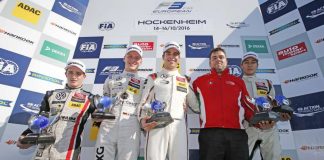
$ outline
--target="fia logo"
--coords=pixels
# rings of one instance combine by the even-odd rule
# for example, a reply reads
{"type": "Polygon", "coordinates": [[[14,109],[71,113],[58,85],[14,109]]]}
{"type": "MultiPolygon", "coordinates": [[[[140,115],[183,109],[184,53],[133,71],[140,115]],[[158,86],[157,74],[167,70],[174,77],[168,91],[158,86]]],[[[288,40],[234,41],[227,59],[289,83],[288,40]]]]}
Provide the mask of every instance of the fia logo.
{"type": "Polygon", "coordinates": [[[279,11],[285,8],[288,4],[288,0],[279,0],[271,4],[267,7],[267,13],[270,14],[274,14],[279,11]]]}
{"type": "Polygon", "coordinates": [[[240,77],[242,75],[242,71],[240,67],[236,65],[228,65],[229,70],[230,74],[234,75],[235,76],[240,77]]]}
{"type": "Polygon", "coordinates": [[[108,22],[103,22],[98,25],[98,29],[102,31],[108,31],[114,29],[115,25],[115,23],[111,21],[106,21],[108,22]]]}
{"type": "Polygon", "coordinates": [[[9,60],[6,60],[2,58],[0,58],[0,74],[4,75],[9,76],[17,74],[19,70],[19,66],[14,62],[9,60]]]}
{"type": "Polygon", "coordinates": [[[94,52],[97,48],[97,43],[93,42],[85,42],[81,44],[79,49],[80,49],[81,52],[94,52]]]}

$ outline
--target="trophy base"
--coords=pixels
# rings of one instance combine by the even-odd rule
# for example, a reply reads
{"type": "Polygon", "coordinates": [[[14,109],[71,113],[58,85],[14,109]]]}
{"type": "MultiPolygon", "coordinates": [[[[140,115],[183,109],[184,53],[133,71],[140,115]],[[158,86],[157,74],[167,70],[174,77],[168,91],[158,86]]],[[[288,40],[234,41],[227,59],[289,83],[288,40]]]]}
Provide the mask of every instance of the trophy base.
{"type": "Polygon", "coordinates": [[[158,123],[158,125],[154,128],[161,128],[165,127],[174,121],[170,114],[171,113],[165,112],[159,112],[161,113],[156,113],[152,115],[150,119],[147,120],[147,123],[153,122],[154,121],[158,123]]]}
{"type": "Polygon", "coordinates": [[[53,135],[49,134],[40,134],[34,133],[30,133],[28,134],[22,139],[19,141],[23,144],[34,144],[32,145],[41,144],[53,144],[55,141],[55,137],[53,135]]]}
{"type": "Polygon", "coordinates": [[[110,113],[102,112],[95,112],[93,113],[92,114],[92,118],[99,119],[115,119],[116,117],[116,116],[110,113]]]}
{"type": "Polygon", "coordinates": [[[271,112],[264,112],[256,113],[252,119],[251,119],[250,123],[253,125],[255,125],[261,122],[262,121],[274,121],[276,122],[280,120],[280,117],[278,113],[270,111],[271,112]]]}
{"type": "Polygon", "coordinates": [[[294,110],[290,107],[288,106],[283,105],[283,106],[278,107],[274,107],[273,106],[272,111],[282,113],[288,113],[291,117],[292,115],[294,110]]]}

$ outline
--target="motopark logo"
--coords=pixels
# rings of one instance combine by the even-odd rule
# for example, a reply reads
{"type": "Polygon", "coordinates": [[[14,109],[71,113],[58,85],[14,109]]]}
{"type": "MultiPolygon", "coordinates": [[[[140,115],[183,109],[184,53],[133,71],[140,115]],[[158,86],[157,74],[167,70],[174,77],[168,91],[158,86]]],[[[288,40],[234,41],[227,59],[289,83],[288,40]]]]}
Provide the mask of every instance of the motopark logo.
{"type": "Polygon", "coordinates": [[[61,7],[69,12],[73,13],[77,15],[81,16],[82,14],[78,9],[68,4],[69,3],[59,1],[58,3],[59,3],[61,7]]]}
{"type": "Polygon", "coordinates": [[[34,44],[34,42],[33,41],[21,36],[17,35],[13,33],[8,32],[5,30],[1,28],[0,29],[0,33],[4,33],[3,34],[16,39],[30,44],[34,44]]]}
{"type": "Polygon", "coordinates": [[[45,40],[41,49],[40,54],[46,56],[64,63],[67,62],[67,58],[68,60],[70,50],[55,44],[49,41],[45,40]]]}
{"type": "Polygon", "coordinates": [[[212,46],[206,43],[190,43],[192,44],[188,44],[188,48],[189,47],[194,50],[199,50],[209,48],[212,46]]]}
{"type": "Polygon", "coordinates": [[[312,12],[305,17],[311,19],[312,19],[322,15],[324,14],[324,5],[312,11],[310,11],[312,12]]]}
{"type": "Polygon", "coordinates": [[[138,42],[133,42],[133,45],[137,45],[141,47],[143,51],[153,51],[154,49],[154,42],[140,42],[136,41],[138,42]]]}
{"type": "Polygon", "coordinates": [[[270,33],[269,31],[270,36],[275,34],[286,29],[296,25],[300,23],[300,20],[298,19],[295,20],[286,24],[282,26],[280,26],[280,27],[270,31],[270,33]]]}
{"type": "Polygon", "coordinates": [[[10,107],[10,103],[13,101],[11,101],[0,99],[0,106],[6,107],[10,107]]]}
{"type": "Polygon", "coordinates": [[[192,12],[193,8],[194,7],[189,7],[186,5],[186,2],[162,2],[154,9],[152,13],[155,14],[187,14],[192,12]],[[185,5],[187,6],[185,7],[184,7],[185,5]]]}
{"type": "Polygon", "coordinates": [[[106,44],[108,45],[104,45],[103,49],[120,49],[127,48],[127,44],[106,44]]]}
{"type": "Polygon", "coordinates": [[[77,33],[69,29],[67,29],[67,28],[60,25],[54,22],[51,22],[50,24],[68,33],[75,35],[77,35],[77,33]]]}
{"type": "Polygon", "coordinates": [[[225,25],[229,27],[229,28],[240,29],[244,27],[249,27],[249,24],[248,24],[244,22],[231,22],[225,25]]]}
{"type": "Polygon", "coordinates": [[[251,52],[250,51],[257,53],[267,53],[269,52],[267,48],[267,44],[265,40],[245,40],[245,45],[247,52],[251,52]]]}
{"type": "Polygon", "coordinates": [[[81,44],[79,48],[80,51],[85,53],[88,52],[92,52],[96,51],[97,47],[97,43],[95,42],[85,42],[81,44]]]}
{"type": "Polygon", "coordinates": [[[19,66],[15,62],[1,58],[0,59],[0,74],[7,76],[11,76],[17,74],[19,70],[19,66]]]}
{"type": "Polygon", "coordinates": [[[324,151],[324,146],[316,146],[304,145],[300,147],[300,150],[307,151],[315,151],[313,150],[318,151],[324,151]]]}
{"type": "Polygon", "coordinates": [[[14,16],[21,19],[31,23],[35,25],[37,24],[39,20],[42,13],[40,10],[22,2],[17,1],[17,5],[15,7],[12,12],[13,16],[14,16]]]}
{"type": "Polygon", "coordinates": [[[272,14],[276,13],[281,10],[285,8],[287,5],[288,7],[288,0],[279,0],[271,4],[267,7],[267,11],[265,11],[269,14],[272,14]]]}
{"type": "Polygon", "coordinates": [[[109,31],[115,28],[115,23],[111,21],[106,21],[108,22],[103,22],[98,25],[98,29],[101,31],[109,31]]]}
{"type": "Polygon", "coordinates": [[[314,116],[314,115],[319,113],[324,112],[324,107],[322,107],[318,104],[316,105],[307,106],[303,107],[299,107],[297,108],[297,112],[294,112],[293,114],[298,117],[309,117],[314,116]]]}
{"type": "Polygon", "coordinates": [[[305,80],[309,80],[314,78],[318,78],[318,76],[319,78],[318,73],[313,73],[311,74],[310,74],[303,76],[287,80],[284,81],[285,84],[296,82],[304,81],[305,80]]]}
{"type": "Polygon", "coordinates": [[[278,60],[280,61],[285,59],[293,57],[298,55],[303,54],[307,52],[307,48],[305,42],[302,42],[284,49],[277,51],[278,60]]]}
{"type": "Polygon", "coordinates": [[[30,71],[30,75],[27,76],[29,76],[37,79],[46,81],[57,84],[61,85],[63,84],[63,80],[62,80],[55,78],[45,75],[41,74],[36,72],[30,71]]]}
{"type": "Polygon", "coordinates": [[[242,76],[243,73],[241,68],[237,65],[228,65],[229,70],[230,74],[231,74],[238,77],[242,76]]]}

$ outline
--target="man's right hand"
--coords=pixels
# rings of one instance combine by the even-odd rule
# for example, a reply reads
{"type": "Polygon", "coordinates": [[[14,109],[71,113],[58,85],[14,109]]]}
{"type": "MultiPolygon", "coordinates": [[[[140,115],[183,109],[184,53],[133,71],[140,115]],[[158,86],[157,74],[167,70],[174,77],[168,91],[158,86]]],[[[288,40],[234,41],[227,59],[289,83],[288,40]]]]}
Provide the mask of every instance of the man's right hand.
{"type": "Polygon", "coordinates": [[[141,127],[146,131],[148,131],[154,128],[158,125],[158,123],[154,121],[149,123],[147,123],[147,120],[151,117],[146,116],[148,117],[145,117],[141,119],[141,127]]]}
{"type": "Polygon", "coordinates": [[[20,136],[16,143],[16,146],[20,149],[27,149],[32,146],[34,145],[31,144],[23,144],[21,143],[21,139],[25,137],[24,136],[20,136]]]}

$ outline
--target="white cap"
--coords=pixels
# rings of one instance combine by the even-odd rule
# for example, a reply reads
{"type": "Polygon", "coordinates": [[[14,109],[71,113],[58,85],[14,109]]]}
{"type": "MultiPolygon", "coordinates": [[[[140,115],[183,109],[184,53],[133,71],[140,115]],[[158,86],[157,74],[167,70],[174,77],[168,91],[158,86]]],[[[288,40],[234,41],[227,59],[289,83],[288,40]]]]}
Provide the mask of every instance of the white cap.
{"type": "Polygon", "coordinates": [[[83,72],[86,73],[85,70],[86,72],[86,67],[84,63],[82,61],[73,59],[69,61],[68,61],[66,65],[65,70],[66,70],[70,67],[74,66],[78,68],[83,72]]]}
{"type": "Polygon", "coordinates": [[[248,58],[253,58],[258,61],[259,59],[258,60],[258,55],[254,52],[248,52],[244,54],[243,55],[241,62],[242,64],[243,62],[244,61],[248,58]]]}
{"type": "Polygon", "coordinates": [[[137,45],[131,45],[129,46],[128,46],[126,50],[126,54],[127,54],[132,51],[133,51],[137,52],[142,58],[143,52],[143,51],[141,47],[137,45]]]}
{"type": "Polygon", "coordinates": [[[181,53],[180,46],[177,42],[171,41],[169,42],[168,42],[164,45],[163,52],[163,53],[169,49],[172,48],[176,49],[179,53],[181,53]]]}

